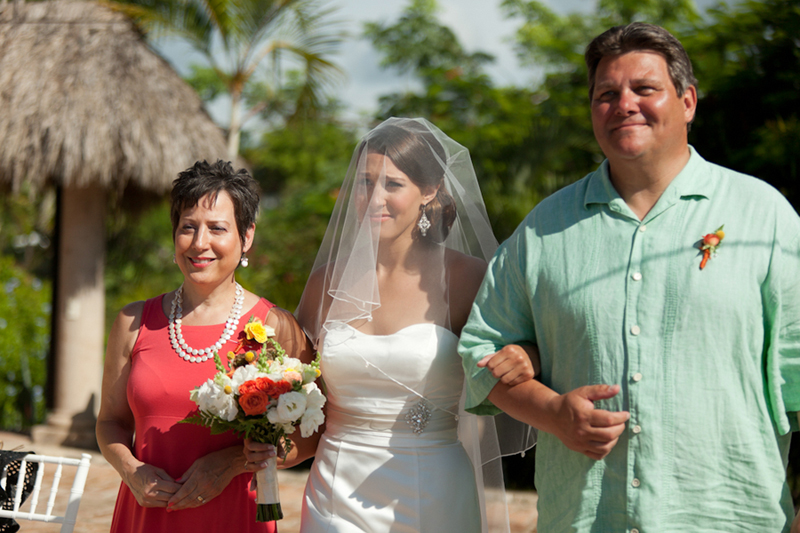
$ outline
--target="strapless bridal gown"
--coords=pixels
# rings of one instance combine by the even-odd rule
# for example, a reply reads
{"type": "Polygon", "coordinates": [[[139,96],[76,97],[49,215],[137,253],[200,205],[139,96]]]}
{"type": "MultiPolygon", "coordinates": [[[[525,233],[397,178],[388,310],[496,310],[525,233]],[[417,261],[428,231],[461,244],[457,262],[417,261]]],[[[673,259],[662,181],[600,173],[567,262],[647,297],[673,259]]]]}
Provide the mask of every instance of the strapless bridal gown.
{"type": "Polygon", "coordinates": [[[345,325],[329,331],[324,341],[321,365],[327,389],[327,410],[326,429],[321,438],[305,490],[301,531],[305,533],[319,532],[466,533],[481,531],[481,518],[473,467],[457,436],[456,416],[463,383],[461,360],[456,351],[457,337],[447,329],[431,324],[416,324],[386,336],[366,335],[345,325]],[[409,388],[428,399],[430,417],[425,424],[416,423],[426,417],[420,398],[409,388]]]}

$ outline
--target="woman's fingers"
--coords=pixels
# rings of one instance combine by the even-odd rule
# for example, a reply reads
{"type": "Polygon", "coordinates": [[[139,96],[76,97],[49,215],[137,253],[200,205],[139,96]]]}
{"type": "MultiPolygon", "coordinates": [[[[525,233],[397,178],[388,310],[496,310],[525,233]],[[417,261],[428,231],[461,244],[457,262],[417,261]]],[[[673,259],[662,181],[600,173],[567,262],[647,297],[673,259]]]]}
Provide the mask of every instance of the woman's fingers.
{"type": "Polygon", "coordinates": [[[246,461],[245,469],[250,472],[261,470],[266,467],[266,461],[273,457],[277,457],[277,451],[276,447],[270,444],[260,443],[245,439],[244,446],[244,453],[246,461]]]}

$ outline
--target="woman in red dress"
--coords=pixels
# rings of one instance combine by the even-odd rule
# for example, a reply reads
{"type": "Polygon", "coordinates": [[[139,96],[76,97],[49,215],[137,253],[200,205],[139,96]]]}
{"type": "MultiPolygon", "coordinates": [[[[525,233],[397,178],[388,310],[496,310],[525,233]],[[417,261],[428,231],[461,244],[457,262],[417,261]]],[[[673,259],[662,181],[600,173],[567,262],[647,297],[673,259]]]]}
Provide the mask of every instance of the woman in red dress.
{"type": "MultiPolygon", "coordinates": [[[[97,435],[102,453],[122,478],[112,524],[111,532],[171,533],[204,531],[275,532],[275,523],[257,523],[255,493],[249,489],[253,468],[247,468],[241,440],[230,433],[212,436],[206,427],[177,423],[196,409],[188,393],[215,374],[213,351],[225,354],[234,348],[239,332],[252,315],[275,329],[277,339],[289,354],[309,363],[313,358],[311,346],[292,314],[245,290],[235,281],[235,268],[247,265],[246,253],[252,245],[259,200],[257,185],[245,170],[234,171],[230,163],[219,161],[213,165],[202,161],[178,175],[171,196],[171,216],[175,249],[174,260],[184,275],[184,282],[177,290],[146,301],[130,303],[118,314],[108,341],[97,435]]],[[[300,441],[285,463],[292,464],[299,453],[306,454],[300,441]]]]}

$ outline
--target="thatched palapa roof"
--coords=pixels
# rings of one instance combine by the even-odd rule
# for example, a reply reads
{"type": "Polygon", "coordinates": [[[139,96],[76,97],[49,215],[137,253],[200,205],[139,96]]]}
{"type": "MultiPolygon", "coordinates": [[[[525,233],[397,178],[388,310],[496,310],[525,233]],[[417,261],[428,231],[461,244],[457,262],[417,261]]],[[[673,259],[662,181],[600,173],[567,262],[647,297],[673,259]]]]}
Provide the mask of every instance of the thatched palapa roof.
{"type": "Polygon", "coordinates": [[[26,181],[38,188],[48,183],[80,187],[97,183],[119,191],[130,185],[157,192],[168,191],[176,174],[200,159],[226,158],[225,136],[203,109],[201,100],[167,63],[153,52],[126,18],[95,3],[62,1],[23,3],[0,3],[0,183],[17,190],[26,181]]]}

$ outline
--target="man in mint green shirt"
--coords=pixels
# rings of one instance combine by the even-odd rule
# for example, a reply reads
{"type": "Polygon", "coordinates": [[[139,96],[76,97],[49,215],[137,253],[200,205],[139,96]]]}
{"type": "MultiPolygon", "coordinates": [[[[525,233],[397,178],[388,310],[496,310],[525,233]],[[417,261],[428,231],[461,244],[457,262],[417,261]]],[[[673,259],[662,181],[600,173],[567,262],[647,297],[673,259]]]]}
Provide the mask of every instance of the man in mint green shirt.
{"type": "Polygon", "coordinates": [[[497,252],[490,265],[459,344],[467,379],[467,409],[489,415],[501,410],[540,429],[535,463],[540,532],[789,532],[794,514],[786,479],[787,457],[792,431],[797,431],[800,406],[800,219],[782,195],[764,182],[706,162],[688,143],[687,133],[697,104],[696,84],[688,57],[679,42],[661,27],[638,23],[605,31],[586,48],[594,135],[607,157],[598,170],[541,202],[497,252]],[[509,387],[493,378],[481,358],[531,339],[539,346],[541,379],[509,387]]]}

